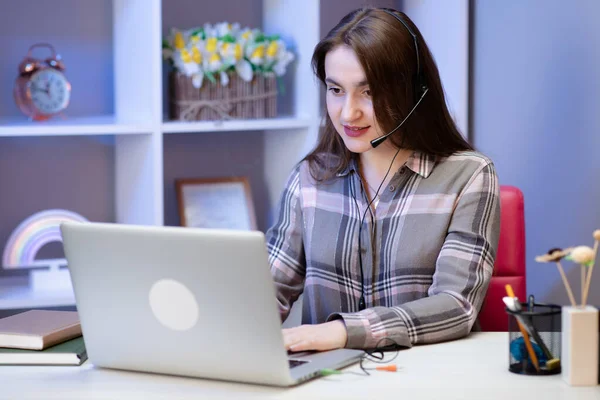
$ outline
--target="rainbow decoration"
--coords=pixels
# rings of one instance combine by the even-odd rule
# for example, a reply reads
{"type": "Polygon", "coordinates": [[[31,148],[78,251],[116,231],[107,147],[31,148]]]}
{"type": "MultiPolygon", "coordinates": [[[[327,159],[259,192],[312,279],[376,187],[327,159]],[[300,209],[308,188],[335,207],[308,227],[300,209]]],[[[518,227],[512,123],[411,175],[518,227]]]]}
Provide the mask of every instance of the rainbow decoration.
{"type": "Polygon", "coordinates": [[[38,251],[44,246],[52,242],[62,242],[62,237],[60,231],[60,224],[64,222],[88,222],[85,218],[78,214],[67,210],[59,209],[48,209],[32,215],[20,223],[11,235],[4,250],[2,262],[4,268],[16,268],[27,267],[33,265],[38,251]]]}

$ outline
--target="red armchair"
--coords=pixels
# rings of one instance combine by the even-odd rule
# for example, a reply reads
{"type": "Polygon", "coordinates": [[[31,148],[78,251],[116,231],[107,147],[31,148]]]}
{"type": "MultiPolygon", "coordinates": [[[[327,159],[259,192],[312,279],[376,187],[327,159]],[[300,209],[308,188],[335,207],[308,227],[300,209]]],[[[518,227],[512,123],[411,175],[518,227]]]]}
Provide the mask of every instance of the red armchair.
{"type": "Polygon", "coordinates": [[[482,331],[508,331],[508,319],[502,299],[506,294],[505,285],[509,283],[513,288],[516,296],[522,301],[526,301],[526,270],[525,247],[524,201],[522,192],[518,188],[511,186],[500,186],[501,217],[499,242],[493,274],[479,317],[479,323],[482,331]]]}

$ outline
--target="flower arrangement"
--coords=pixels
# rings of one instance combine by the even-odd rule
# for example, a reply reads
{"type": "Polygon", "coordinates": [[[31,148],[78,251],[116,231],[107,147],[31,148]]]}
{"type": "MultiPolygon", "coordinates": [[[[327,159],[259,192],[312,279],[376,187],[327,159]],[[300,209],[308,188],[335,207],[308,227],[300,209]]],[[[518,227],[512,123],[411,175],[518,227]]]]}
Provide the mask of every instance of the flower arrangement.
{"type": "Polygon", "coordinates": [[[560,261],[564,258],[580,265],[581,273],[581,307],[586,307],[591,281],[591,279],[600,241],[600,230],[593,231],[593,237],[595,241],[593,249],[587,246],[580,246],[565,248],[567,249],[554,248],[550,250],[546,254],[538,256],[534,259],[538,262],[545,263],[552,262],[556,263],[558,269],[572,306],[577,308],[577,303],[560,261]]]}
{"type": "Polygon", "coordinates": [[[257,75],[279,77],[285,74],[287,66],[294,58],[293,53],[287,49],[286,45],[279,35],[266,35],[258,29],[241,28],[239,23],[222,22],[212,25],[207,23],[202,26],[187,30],[172,29],[167,37],[163,39],[163,58],[169,62],[176,71],[192,79],[193,86],[201,89],[205,78],[215,84],[218,78],[223,86],[228,86],[230,74],[237,74],[244,82],[249,82],[257,75]]]}

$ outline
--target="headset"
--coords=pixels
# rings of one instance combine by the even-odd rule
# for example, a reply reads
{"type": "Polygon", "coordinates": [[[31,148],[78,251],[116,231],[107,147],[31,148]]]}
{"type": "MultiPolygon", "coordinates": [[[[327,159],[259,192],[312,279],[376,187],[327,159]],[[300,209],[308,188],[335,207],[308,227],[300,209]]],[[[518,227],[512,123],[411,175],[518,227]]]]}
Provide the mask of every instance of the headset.
{"type": "Polygon", "coordinates": [[[375,148],[385,141],[385,140],[405,123],[412,114],[428,92],[429,88],[427,86],[423,72],[421,67],[418,44],[417,41],[417,36],[407,23],[397,14],[397,11],[389,8],[380,8],[379,10],[383,11],[397,19],[406,29],[409,32],[413,39],[415,50],[417,67],[415,76],[413,79],[413,89],[415,96],[415,104],[405,118],[393,130],[382,136],[371,141],[372,148],[375,148]]]}
{"type": "MultiPolygon", "coordinates": [[[[378,8],[397,19],[403,25],[413,38],[415,48],[417,68],[413,83],[416,102],[414,106],[402,121],[390,132],[371,141],[372,148],[375,148],[385,141],[385,140],[405,123],[419,105],[429,90],[427,86],[420,62],[419,51],[417,40],[417,36],[409,26],[397,13],[397,11],[389,8],[378,8]]],[[[362,237],[362,226],[368,210],[370,214],[372,226],[374,226],[372,213],[370,207],[378,195],[380,190],[388,175],[395,159],[398,154],[400,149],[398,149],[392,160],[388,169],[373,198],[369,201],[361,219],[359,226],[358,239],[359,257],[359,261],[361,280],[361,296],[359,302],[359,311],[366,309],[365,294],[364,273],[363,269],[361,235],[362,237]]],[[[350,188],[359,217],[360,215],[360,209],[357,202],[352,182],[350,188]]]]}

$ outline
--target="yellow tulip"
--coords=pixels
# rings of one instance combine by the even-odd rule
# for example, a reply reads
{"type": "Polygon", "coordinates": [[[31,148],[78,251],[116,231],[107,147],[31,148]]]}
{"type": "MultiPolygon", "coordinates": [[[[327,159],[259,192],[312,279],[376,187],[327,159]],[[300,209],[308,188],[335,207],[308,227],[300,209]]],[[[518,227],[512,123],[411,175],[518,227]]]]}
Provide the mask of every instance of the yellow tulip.
{"type": "Polygon", "coordinates": [[[184,63],[188,63],[192,61],[191,55],[190,55],[188,50],[186,49],[182,49],[181,52],[181,56],[182,60],[184,63]]]}
{"type": "Polygon", "coordinates": [[[217,38],[213,37],[207,39],[206,50],[211,53],[215,51],[217,46],[217,38]]]}
{"type": "Polygon", "coordinates": [[[251,56],[251,58],[263,58],[265,52],[264,45],[258,45],[254,50],[251,56]]]}
{"type": "Polygon", "coordinates": [[[202,55],[198,49],[199,48],[193,47],[192,50],[192,58],[195,63],[200,64],[202,61],[202,55]]]}
{"type": "Polygon", "coordinates": [[[181,32],[177,32],[174,39],[174,45],[176,49],[183,49],[185,46],[185,41],[181,32]]]}
{"type": "Polygon", "coordinates": [[[267,49],[267,55],[270,57],[275,57],[277,53],[278,49],[278,45],[276,41],[271,41],[267,49]]]}
{"type": "Polygon", "coordinates": [[[241,59],[242,57],[242,48],[240,44],[238,43],[235,44],[234,52],[234,56],[236,60],[237,61],[241,59]]]}

